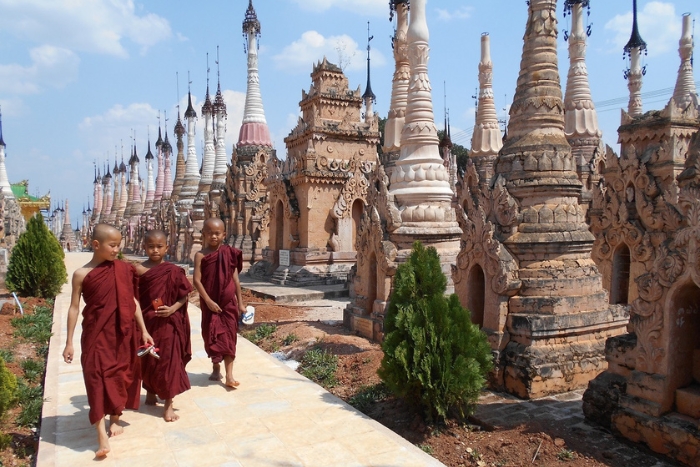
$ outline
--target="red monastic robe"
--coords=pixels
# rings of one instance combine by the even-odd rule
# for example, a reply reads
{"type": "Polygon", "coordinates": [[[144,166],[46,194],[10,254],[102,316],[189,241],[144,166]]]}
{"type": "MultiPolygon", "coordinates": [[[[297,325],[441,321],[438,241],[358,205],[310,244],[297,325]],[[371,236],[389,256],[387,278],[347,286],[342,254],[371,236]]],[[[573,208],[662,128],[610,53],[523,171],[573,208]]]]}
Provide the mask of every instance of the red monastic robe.
{"type": "Polygon", "coordinates": [[[202,310],[202,335],[206,352],[211,359],[213,363],[220,363],[224,356],[231,356],[235,358],[239,317],[239,310],[233,277],[234,269],[241,271],[242,267],[242,252],[227,245],[221,245],[217,251],[209,253],[201,259],[201,282],[209,297],[221,307],[221,313],[211,313],[203,299],[199,302],[202,310]]]}
{"type": "Polygon", "coordinates": [[[90,410],[89,415],[90,423],[94,424],[106,415],[121,415],[123,409],[139,409],[140,382],[139,377],[140,371],[137,350],[140,333],[137,327],[134,316],[136,310],[135,297],[137,276],[134,267],[127,263],[117,260],[103,262],[87,274],[83,281],[82,288],[83,297],[86,304],[83,310],[81,345],[81,362],[90,410]]]}
{"type": "Polygon", "coordinates": [[[170,306],[189,294],[192,289],[183,269],[171,263],[164,262],[150,269],[140,277],[139,286],[140,303],[146,327],[153,339],[161,359],[156,359],[149,355],[141,358],[143,386],[147,391],[152,392],[162,399],[169,399],[191,388],[185,366],[192,358],[190,334],[190,323],[187,311],[187,302],[173,314],[166,318],[156,316],[152,301],[157,298],[161,298],[165,306],[170,306]]]}

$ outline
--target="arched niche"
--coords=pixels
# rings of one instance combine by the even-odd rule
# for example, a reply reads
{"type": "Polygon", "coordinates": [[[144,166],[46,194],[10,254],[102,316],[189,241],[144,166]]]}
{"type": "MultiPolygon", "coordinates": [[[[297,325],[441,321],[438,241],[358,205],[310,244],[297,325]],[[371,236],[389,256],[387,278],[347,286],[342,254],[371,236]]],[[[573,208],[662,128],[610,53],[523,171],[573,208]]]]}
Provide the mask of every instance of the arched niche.
{"type": "Polygon", "coordinates": [[[476,264],[469,270],[468,283],[468,300],[467,307],[471,314],[471,320],[481,328],[484,324],[484,314],[486,287],[484,272],[480,265],[476,264]]]}
{"type": "Polygon", "coordinates": [[[612,260],[612,270],[609,300],[610,304],[628,304],[630,280],[631,257],[629,248],[625,243],[621,243],[615,250],[612,260]]]}

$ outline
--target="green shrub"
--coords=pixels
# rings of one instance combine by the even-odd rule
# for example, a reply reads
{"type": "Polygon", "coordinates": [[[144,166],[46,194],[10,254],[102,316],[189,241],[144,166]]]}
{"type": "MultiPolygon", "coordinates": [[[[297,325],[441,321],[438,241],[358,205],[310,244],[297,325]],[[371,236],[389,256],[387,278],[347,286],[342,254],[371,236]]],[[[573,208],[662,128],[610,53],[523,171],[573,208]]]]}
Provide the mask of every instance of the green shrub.
{"type": "Polygon", "coordinates": [[[0,357],[0,417],[3,416],[8,409],[13,406],[17,399],[17,380],[14,374],[5,366],[5,362],[0,357]]]}
{"type": "Polygon", "coordinates": [[[439,256],[433,247],[425,249],[419,242],[415,242],[410,256],[406,262],[398,267],[394,281],[394,286],[384,323],[385,338],[382,345],[384,356],[378,373],[391,392],[404,399],[407,403],[422,409],[428,421],[447,418],[448,411],[455,410],[462,417],[472,412],[481,390],[485,385],[487,373],[492,369],[491,350],[485,335],[470,320],[469,312],[461,306],[456,295],[445,297],[447,279],[441,270],[439,256]]]}
{"type": "Polygon", "coordinates": [[[46,226],[40,213],[29,220],[26,231],[21,234],[11,254],[6,278],[6,283],[9,290],[16,292],[23,296],[31,296],[47,298],[56,296],[67,279],[66,269],[64,263],[64,253],[58,241],[46,226]]]}
{"type": "Polygon", "coordinates": [[[330,352],[324,351],[319,348],[314,348],[305,353],[300,363],[299,372],[306,377],[326,388],[334,387],[337,383],[336,374],[338,357],[330,352]]]}
{"type": "Polygon", "coordinates": [[[285,337],[282,342],[282,345],[287,346],[288,346],[297,341],[298,341],[298,337],[295,333],[291,333],[286,336],[285,337]]]}
{"type": "MultiPolygon", "coordinates": [[[[13,440],[13,435],[8,433],[9,434],[0,434],[0,451],[3,451],[8,448],[11,444],[13,440]]],[[[0,463],[0,466],[2,466],[2,463],[0,463]]]]}
{"type": "Polygon", "coordinates": [[[12,363],[14,360],[14,354],[12,350],[10,349],[0,349],[0,358],[5,361],[4,362],[8,363],[12,363]]]}

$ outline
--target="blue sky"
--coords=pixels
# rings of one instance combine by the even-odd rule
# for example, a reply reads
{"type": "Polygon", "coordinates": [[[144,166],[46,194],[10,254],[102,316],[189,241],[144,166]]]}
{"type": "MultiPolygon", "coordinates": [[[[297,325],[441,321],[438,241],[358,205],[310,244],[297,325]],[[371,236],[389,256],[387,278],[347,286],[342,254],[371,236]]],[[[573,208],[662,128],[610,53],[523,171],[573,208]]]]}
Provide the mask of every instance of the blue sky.
{"type": "MultiPolygon", "coordinates": [[[[194,2],[159,0],[0,0],[0,100],[10,182],[29,179],[31,194],[51,193],[54,200],[70,198],[73,226],[92,194],[93,161],[114,163],[115,153],[128,155],[133,128],[138,152],[143,162],[149,126],[152,143],[157,138],[158,110],[167,111],[171,141],[177,103],[186,102],[188,71],[198,114],[206,87],[207,51],[209,55],[211,91],[215,93],[217,76],[216,49],[219,45],[221,85],[228,105],[227,150],[229,155],[238,135],[246,89],[246,64],[241,27],[248,0],[205,0],[194,2]],[[176,84],[176,71],[179,75],[179,95],[176,84]]],[[[262,26],[259,61],[261,88],[267,119],[279,157],[286,155],[283,140],[296,122],[302,89],[309,90],[311,65],[325,55],[336,64],[342,54],[351,88],[364,87],[367,21],[372,25],[372,86],[377,98],[376,110],[384,117],[388,110],[393,70],[388,0],[253,0],[262,26]]],[[[490,32],[494,68],[494,90],[500,117],[512,99],[518,74],[527,7],[525,0],[429,0],[427,5],[431,52],[429,68],[437,123],[443,124],[443,81],[446,85],[454,141],[468,147],[473,124],[481,32],[490,32]]],[[[592,25],[587,57],[593,99],[597,104],[620,98],[620,102],[598,107],[604,139],[617,151],[617,128],[628,93],[623,74],[622,48],[631,34],[631,0],[592,1],[588,23],[592,25]]],[[[679,63],[677,51],[683,13],[700,14],[697,0],[638,1],[640,31],[648,46],[643,92],[661,91],[644,98],[644,110],[662,108],[670,97],[679,63]]],[[[560,32],[571,27],[569,18],[562,18],[560,1],[559,69],[564,87],[568,63],[567,45],[560,32]]],[[[201,159],[202,131],[198,131],[198,155],[201,159]]],[[[140,172],[145,180],[145,165],[140,172]]]]}

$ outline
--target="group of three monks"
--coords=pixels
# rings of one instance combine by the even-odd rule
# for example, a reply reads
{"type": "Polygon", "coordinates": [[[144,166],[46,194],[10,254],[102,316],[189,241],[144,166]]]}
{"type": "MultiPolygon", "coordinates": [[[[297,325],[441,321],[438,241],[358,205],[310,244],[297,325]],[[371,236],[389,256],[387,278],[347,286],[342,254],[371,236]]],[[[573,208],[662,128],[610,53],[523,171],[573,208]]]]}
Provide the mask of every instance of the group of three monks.
{"type": "MultiPolygon", "coordinates": [[[[124,409],[139,409],[141,381],[147,393],[146,404],[155,405],[159,398],[164,401],[164,420],[170,422],[179,419],[173,408],[173,397],[191,388],[185,366],[191,360],[190,325],[187,309],[188,296],[192,288],[182,268],[164,260],[168,246],[165,233],[158,230],[147,231],[143,245],[149,259],[135,266],[117,259],[122,238],[118,230],[105,223],[94,227],[91,243],[93,254],[91,261],[74,272],[72,280],[72,293],[67,322],[67,339],[63,355],[65,362],[71,363],[74,355],[73,338],[78,318],[81,294],[85,303],[82,315],[81,362],[89,405],[89,421],[96,429],[98,441],[97,458],[104,457],[110,450],[109,437],[121,434],[123,430],[120,418],[124,409]],[[108,414],[110,418],[108,433],[105,418],[108,414]]],[[[242,267],[241,251],[224,244],[225,228],[221,219],[212,218],[205,221],[202,232],[205,246],[195,256],[194,285],[199,293],[202,312],[202,333],[205,349],[214,364],[210,380],[219,381],[222,377],[219,364],[224,363],[226,387],[235,388],[240,384],[233,377],[233,363],[235,358],[239,317],[243,304],[238,274],[242,267]]]]}

